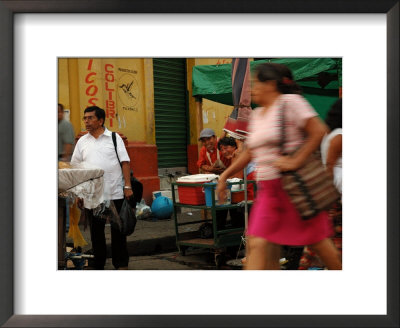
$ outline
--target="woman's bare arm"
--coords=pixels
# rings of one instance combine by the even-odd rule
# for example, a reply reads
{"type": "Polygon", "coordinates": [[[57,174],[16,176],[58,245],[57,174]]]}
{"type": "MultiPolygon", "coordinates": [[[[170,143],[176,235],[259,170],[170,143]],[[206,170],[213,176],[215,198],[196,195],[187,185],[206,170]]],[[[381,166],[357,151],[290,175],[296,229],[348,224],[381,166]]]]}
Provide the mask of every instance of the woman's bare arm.
{"type": "Polygon", "coordinates": [[[217,192],[219,197],[219,202],[222,203],[225,201],[226,193],[225,195],[226,183],[227,178],[244,169],[248,164],[251,160],[251,153],[249,149],[245,149],[231,165],[220,175],[218,185],[216,189],[217,192]]]}

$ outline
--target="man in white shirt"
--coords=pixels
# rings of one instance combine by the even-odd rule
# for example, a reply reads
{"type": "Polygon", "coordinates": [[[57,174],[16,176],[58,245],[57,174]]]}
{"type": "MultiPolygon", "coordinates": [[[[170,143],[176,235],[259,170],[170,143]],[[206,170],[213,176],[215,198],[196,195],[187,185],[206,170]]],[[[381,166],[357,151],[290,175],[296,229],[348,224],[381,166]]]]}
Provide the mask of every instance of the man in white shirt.
{"type": "MultiPolygon", "coordinates": [[[[117,133],[116,135],[118,160],[112,139],[112,133],[104,126],[105,118],[105,111],[97,106],[93,106],[85,109],[83,119],[88,133],[80,138],[75,147],[70,164],[76,164],[81,162],[85,162],[99,168],[104,169],[104,199],[113,201],[118,212],[120,211],[124,198],[131,199],[133,195],[130,179],[130,160],[122,139],[117,133]]],[[[104,269],[106,258],[105,221],[98,217],[94,216],[92,210],[84,209],[89,220],[93,251],[94,251],[94,268],[100,270],[104,269]]],[[[127,269],[129,260],[126,242],[126,236],[122,235],[117,227],[111,224],[111,235],[112,263],[116,269],[127,269]]]]}

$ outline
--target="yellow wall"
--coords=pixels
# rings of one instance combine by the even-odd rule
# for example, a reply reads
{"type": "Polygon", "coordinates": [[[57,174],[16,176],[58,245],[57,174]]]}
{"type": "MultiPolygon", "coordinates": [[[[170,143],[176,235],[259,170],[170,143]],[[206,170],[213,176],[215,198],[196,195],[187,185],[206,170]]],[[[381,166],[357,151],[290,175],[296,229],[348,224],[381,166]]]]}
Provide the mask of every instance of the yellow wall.
{"type": "Polygon", "coordinates": [[[149,144],[156,144],[155,133],[155,125],[154,102],[154,91],[153,68],[153,61],[150,57],[149,59],[143,59],[144,71],[144,88],[145,102],[146,124],[146,142],[149,144]]]}
{"type": "MultiPolygon", "coordinates": [[[[227,119],[233,110],[233,106],[230,106],[218,103],[205,99],[203,99],[202,104],[202,128],[212,128],[215,132],[218,137],[222,135],[224,126],[227,119]]],[[[190,60],[194,62],[190,70],[190,94],[191,102],[189,103],[190,107],[190,113],[195,113],[195,106],[194,99],[191,93],[191,77],[193,65],[212,65],[227,64],[232,62],[232,58],[198,58],[190,60]]],[[[195,123],[191,123],[191,138],[190,140],[191,144],[196,144],[200,131],[195,130],[195,123]]],[[[189,80],[189,68],[188,70],[188,82],[189,80]]]]}
{"type": "Polygon", "coordinates": [[[69,96],[69,89],[68,68],[68,60],[66,59],[59,59],[58,62],[59,67],[58,74],[58,103],[61,103],[64,107],[66,109],[70,109],[69,96]]]}
{"type": "MultiPolygon", "coordinates": [[[[105,124],[110,130],[121,132],[131,141],[141,141],[151,144],[155,144],[154,102],[153,79],[153,67],[152,59],[132,58],[71,58],[67,59],[59,59],[59,88],[58,101],[71,110],[70,119],[76,133],[85,130],[82,120],[84,110],[87,106],[96,105],[106,110],[107,115],[105,124]]],[[[223,132],[223,127],[228,117],[232,111],[233,107],[203,99],[201,114],[196,108],[196,102],[192,94],[192,69],[194,65],[215,65],[231,63],[232,58],[187,58],[187,85],[188,91],[190,144],[196,144],[201,128],[213,128],[219,137],[223,132]]]]}
{"type": "Polygon", "coordinates": [[[104,59],[94,58],[75,58],[59,60],[59,101],[64,103],[71,107],[71,120],[76,132],[85,130],[82,120],[84,109],[89,106],[97,105],[106,111],[106,117],[105,126],[112,131],[122,132],[130,141],[142,141],[153,144],[155,143],[154,132],[154,104],[153,100],[152,59],[144,59],[108,58],[104,59]]]}
{"type": "Polygon", "coordinates": [[[232,63],[232,58],[196,58],[196,65],[216,65],[227,64],[232,63]]]}
{"type": "Polygon", "coordinates": [[[223,128],[227,120],[233,109],[233,106],[226,105],[217,103],[206,99],[204,99],[202,104],[203,118],[203,128],[212,128],[215,132],[218,138],[224,133],[223,128]]]}

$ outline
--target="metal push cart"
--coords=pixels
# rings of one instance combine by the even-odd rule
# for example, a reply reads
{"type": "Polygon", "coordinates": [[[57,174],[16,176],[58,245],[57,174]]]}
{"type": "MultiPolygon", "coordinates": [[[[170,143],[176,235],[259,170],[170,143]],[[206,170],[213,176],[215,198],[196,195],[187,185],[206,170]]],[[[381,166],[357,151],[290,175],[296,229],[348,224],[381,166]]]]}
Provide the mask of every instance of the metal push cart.
{"type": "MultiPolygon", "coordinates": [[[[221,266],[224,256],[223,250],[227,247],[231,247],[235,246],[239,248],[241,244],[245,226],[235,228],[231,227],[218,230],[217,227],[217,211],[233,209],[242,207],[240,203],[235,204],[221,205],[216,204],[215,193],[216,184],[207,183],[184,183],[175,182],[171,183],[173,203],[176,238],[176,243],[179,250],[182,255],[185,255],[186,249],[190,247],[210,249],[214,251],[215,256],[214,257],[217,268],[221,266]],[[175,186],[194,187],[204,187],[211,188],[211,193],[212,201],[211,206],[203,205],[197,205],[183,204],[176,201],[175,190],[176,192],[175,186]],[[195,219],[192,221],[179,222],[178,215],[178,208],[184,208],[182,207],[211,211],[211,219],[195,219]],[[211,222],[213,230],[213,237],[205,239],[200,237],[199,232],[181,232],[179,228],[182,226],[207,222],[211,222]]],[[[256,189],[256,182],[251,180],[247,182],[253,184],[254,192],[256,189]]],[[[228,181],[227,185],[243,184],[243,182],[237,182],[229,183],[228,181]]],[[[252,204],[253,201],[248,201],[248,205],[252,204]]]]}

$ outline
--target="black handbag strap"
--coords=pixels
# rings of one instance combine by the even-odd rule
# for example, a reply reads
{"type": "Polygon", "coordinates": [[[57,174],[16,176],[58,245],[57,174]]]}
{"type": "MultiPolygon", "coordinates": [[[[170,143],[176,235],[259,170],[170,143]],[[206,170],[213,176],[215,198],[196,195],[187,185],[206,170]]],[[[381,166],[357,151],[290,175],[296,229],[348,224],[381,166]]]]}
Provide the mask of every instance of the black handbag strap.
{"type": "MultiPolygon", "coordinates": [[[[132,198],[128,199],[130,205],[134,210],[136,207],[136,203],[140,202],[142,196],[143,190],[143,185],[133,176],[133,172],[134,171],[130,170],[130,178],[132,190],[134,192],[134,196],[132,198]],[[138,197],[139,197],[139,199],[135,199],[138,197]],[[136,194],[136,198],[135,197],[136,194]]],[[[112,140],[113,142],[116,155],[119,162],[122,170],[122,164],[119,158],[117,150],[116,139],[116,133],[112,131],[112,140]]]]}
{"type": "MultiPolygon", "coordinates": [[[[112,132],[112,140],[113,142],[116,155],[121,167],[122,170],[122,164],[119,158],[117,150],[116,135],[116,133],[114,132],[112,132]]],[[[130,174],[131,178],[133,178],[133,172],[131,169],[130,174]]]]}
{"type": "Polygon", "coordinates": [[[112,132],[112,140],[113,142],[116,155],[122,169],[122,165],[119,158],[117,150],[116,135],[116,133],[114,132],[112,132]]]}

